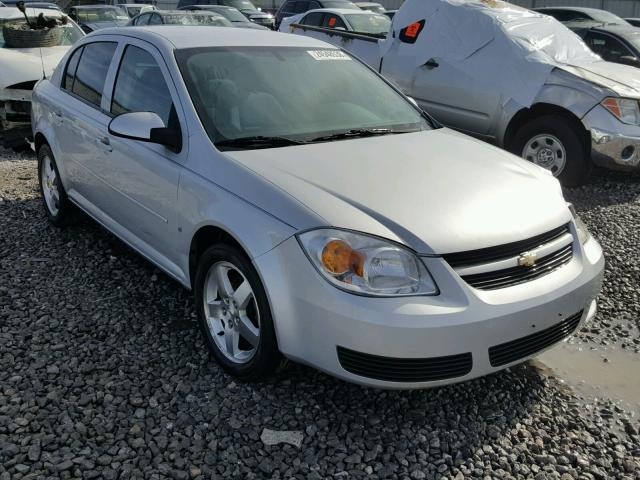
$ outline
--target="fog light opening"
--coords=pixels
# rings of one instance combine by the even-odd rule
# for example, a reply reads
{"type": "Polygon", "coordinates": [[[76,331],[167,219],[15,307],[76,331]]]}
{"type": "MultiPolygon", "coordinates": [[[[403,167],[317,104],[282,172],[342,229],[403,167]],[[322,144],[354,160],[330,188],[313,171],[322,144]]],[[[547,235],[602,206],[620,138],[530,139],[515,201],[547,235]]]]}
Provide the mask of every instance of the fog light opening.
{"type": "Polygon", "coordinates": [[[634,156],[635,152],[635,147],[630,145],[624,148],[621,152],[621,156],[624,161],[629,160],[634,156]]]}

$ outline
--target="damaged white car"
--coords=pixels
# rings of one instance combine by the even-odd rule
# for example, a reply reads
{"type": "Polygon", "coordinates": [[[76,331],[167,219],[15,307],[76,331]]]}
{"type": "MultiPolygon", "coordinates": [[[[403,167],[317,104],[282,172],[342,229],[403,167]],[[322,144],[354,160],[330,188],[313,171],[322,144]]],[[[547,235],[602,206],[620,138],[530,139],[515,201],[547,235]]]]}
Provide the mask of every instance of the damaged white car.
{"type": "MultiPolygon", "coordinates": [[[[15,46],[5,38],[6,29],[17,24],[27,24],[24,15],[18,8],[5,7],[0,10],[0,145],[17,150],[27,147],[25,139],[31,136],[30,110],[31,94],[34,86],[39,79],[50,76],[60,60],[75,41],[84,36],[82,31],[71,19],[67,20],[65,25],[56,25],[61,30],[55,39],[54,46],[35,47],[26,42],[21,46],[15,46]]],[[[55,10],[26,8],[29,19],[36,19],[41,13],[48,18],[62,18],[63,13],[55,10]]]]}
{"type": "Polygon", "coordinates": [[[498,0],[406,0],[393,19],[391,30],[385,39],[306,25],[292,24],[291,32],[328,41],[356,55],[396,84],[430,114],[444,124],[496,144],[550,171],[565,185],[574,186],[585,182],[593,164],[640,169],[640,70],[634,67],[606,62],[589,50],[579,37],[553,18],[498,0]]]}

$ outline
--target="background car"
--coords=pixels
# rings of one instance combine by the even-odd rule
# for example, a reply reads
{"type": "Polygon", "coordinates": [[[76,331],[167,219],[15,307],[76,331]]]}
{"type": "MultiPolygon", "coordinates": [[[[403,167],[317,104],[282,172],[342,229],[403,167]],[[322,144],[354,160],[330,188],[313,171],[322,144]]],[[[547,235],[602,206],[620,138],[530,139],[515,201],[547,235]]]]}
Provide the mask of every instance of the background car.
{"type": "Polygon", "coordinates": [[[240,28],[257,29],[269,29],[268,27],[252,22],[239,11],[236,8],[222,5],[195,5],[182,7],[178,10],[198,11],[209,11],[223,16],[232,23],[234,27],[240,28]]]}
{"type": "Polygon", "coordinates": [[[358,6],[348,0],[285,0],[278,9],[275,15],[275,28],[279,29],[280,24],[284,18],[303,13],[312,10],[326,8],[337,8],[344,9],[361,10],[358,6]]]}
{"type": "Polygon", "coordinates": [[[597,23],[590,24],[581,20],[580,22],[568,22],[564,24],[574,31],[582,38],[592,51],[607,61],[617,63],[640,67],[640,29],[636,27],[623,25],[605,25],[597,23]]]}
{"type": "Polygon", "coordinates": [[[149,11],[154,11],[158,9],[155,6],[150,4],[138,4],[132,3],[130,4],[118,4],[120,7],[125,9],[130,18],[132,18],[141,13],[149,11]]]}
{"type": "Polygon", "coordinates": [[[159,10],[154,12],[145,12],[135,17],[129,22],[128,26],[161,25],[205,26],[226,27],[233,27],[233,24],[224,17],[212,12],[202,11],[166,10],[159,10]]]}
{"type": "MultiPolygon", "coordinates": [[[[51,2],[46,2],[39,0],[25,0],[25,6],[32,8],[46,9],[50,9],[62,11],[62,10],[58,4],[51,2]]],[[[3,4],[4,6],[8,6],[15,7],[18,0],[5,0],[3,4]]]]}
{"type": "Polygon", "coordinates": [[[398,11],[399,10],[395,9],[393,10],[389,10],[385,11],[385,15],[387,15],[390,19],[394,19],[393,18],[398,11]]]}
{"type": "Polygon", "coordinates": [[[88,5],[86,6],[73,6],[68,11],[68,16],[72,19],[87,33],[104,28],[122,26],[126,25],[130,18],[125,9],[118,6],[102,5],[88,5]]]}
{"type": "Polygon", "coordinates": [[[640,27],[640,18],[624,18],[625,21],[632,25],[636,27],[640,27]]]}
{"type": "Polygon", "coordinates": [[[317,9],[301,14],[285,18],[281,24],[279,30],[285,32],[289,32],[289,26],[293,23],[304,25],[315,26],[359,33],[365,33],[385,37],[391,26],[391,21],[388,16],[381,14],[365,10],[360,11],[344,9],[317,9]]]}
{"type": "Polygon", "coordinates": [[[251,21],[259,25],[261,25],[271,29],[275,29],[275,19],[273,15],[261,11],[249,0],[179,0],[177,8],[180,9],[191,6],[198,5],[218,5],[229,6],[237,9],[251,21]]]}
{"type": "MultiPolygon", "coordinates": [[[[48,47],[30,48],[9,48],[5,42],[2,33],[3,26],[15,23],[24,24],[24,16],[17,8],[10,6],[0,8],[0,145],[17,150],[24,150],[27,146],[25,138],[31,137],[30,105],[32,90],[37,81],[44,76],[50,76],[59,62],[66,53],[72,44],[84,36],[83,30],[70,19],[66,25],[55,27],[63,29],[58,45],[48,47]]],[[[63,14],[60,10],[33,8],[29,6],[26,11],[29,18],[35,18],[41,13],[48,17],[60,18],[63,14]]]]}
{"type": "Polygon", "coordinates": [[[354,2],[357,6],[363,10],[371,11],[375,13],[384,14],[386,13],[386,9],[380,4],[375,2],[354,2]]]}
{"type": "Polygon", "coordinates": [[[608,11],[593,8],[564,6],[562,7],[544,7],[533,9],[537,12],[552,16],[561,22],[594,21],[609,25],[630,25],[624,19],[608,11]]]}

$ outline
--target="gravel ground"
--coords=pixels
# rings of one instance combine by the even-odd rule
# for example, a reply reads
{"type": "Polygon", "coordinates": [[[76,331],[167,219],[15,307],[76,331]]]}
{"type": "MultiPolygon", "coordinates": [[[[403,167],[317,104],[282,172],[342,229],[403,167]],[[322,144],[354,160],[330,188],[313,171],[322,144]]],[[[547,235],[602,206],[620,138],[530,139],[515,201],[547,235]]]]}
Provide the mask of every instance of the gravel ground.
{"type": "MultiPolygon", "coordinates": [[[[250,385],[235,383],[209,359],[194,323],[191,296],[91,221],[62,231],[47,224],[38,194],[33,157],[0,153],[0,480],[27,478],[302,478],[431,478],[640,479],[640,423],[610,401],[583,398],[528,364],[475,381],[432,390],[408,392],[377,391],[347,384],[303,366],[291,365],[269,383],[250,385]],[[303,439],[300,447],[284,443],[270,445],[265,430],[294,431],[292,443],[303,439]]],[[[638,331],[640,270],[637,265],[640,225],[640,177],[603,172],[590,186],[567,193],[605,248],[608,260],[605,290],[600,299],[601,311],[593,325],[579,336],[582,342],[623,344],[632,351],[640,348],[638,331]]]]}

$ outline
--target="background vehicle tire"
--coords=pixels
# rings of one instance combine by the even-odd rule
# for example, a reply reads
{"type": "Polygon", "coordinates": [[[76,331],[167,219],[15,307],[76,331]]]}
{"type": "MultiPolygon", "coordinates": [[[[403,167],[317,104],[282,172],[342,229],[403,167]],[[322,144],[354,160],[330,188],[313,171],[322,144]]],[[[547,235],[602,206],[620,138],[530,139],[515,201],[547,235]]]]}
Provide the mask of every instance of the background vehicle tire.
{"type": "Polygon", "coordinates": [[[249,259],[239,250],[226,244],[218,244],[207,249],[200,258],[195,279],[195,297],[199,324],[209,351],[225,371],[243,381],[255,381],[263,379],[273,373],[280,364],[281,355],[278,349],[271,313],[266,294],[259,277],[249,259]]]}
{"type": "Polygon", "coordinates": [[[593,167],[590,157],[590,153],[587,149],[578,129],[570,120],[560,115],[544,115],[536,118],[522,126],[515,134],[509,150],[519,156],[551,171],[554,175],[564,186],[571,187],[579,186],[587,181],[593,167]]]}
{"type": "Polygon", "coordinates": [[[58,227],[62,227],[74,223],[77,219],[77,212],[75,207],[69,200],[62,184],[57,166],[53,155],[48,145],[42,145],[38,151],[38,174],[40,191],[43,201],[45,211],[52,224],[58,227]]]}

